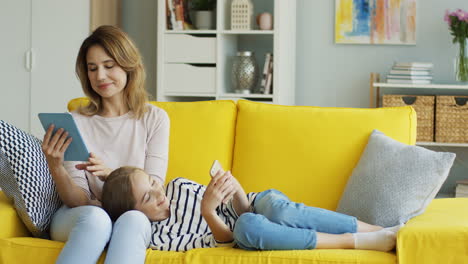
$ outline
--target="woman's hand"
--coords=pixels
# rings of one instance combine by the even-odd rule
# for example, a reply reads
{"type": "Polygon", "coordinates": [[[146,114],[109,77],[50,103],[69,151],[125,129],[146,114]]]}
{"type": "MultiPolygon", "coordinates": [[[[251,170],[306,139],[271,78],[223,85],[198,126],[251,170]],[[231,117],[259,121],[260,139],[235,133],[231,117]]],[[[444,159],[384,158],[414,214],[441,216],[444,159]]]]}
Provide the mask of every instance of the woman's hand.
{"type": "Polygon", "coordinates": [[[104,165],[104,162],[93,153],[90,153],[90,157],[86,163],[79,164],[74,167],[79,170],[85,170],[89,172],[93,175],[99,177],[100,181],[105,181],[109,175],[112,171],[113,170],[109,168],[104,165]]]}
{"type": "Polygon", "coordinates": [[[220,171],[212,178],[206,189],[203,197],[201,206],[202,214],[206,213],[215,212],[217,207],[234,191],[235,187],[232,181],[233,178],[229,171],[224,173],[220,171]]]}
{"type": "Polygon", "coordinates": [[[68,147],[72,141],[71,137],[67,138],[68,134],[63,128],[58,129],[55,134],[52,135],[54,127],[53,123],[47,130],[42,143],[42,149],[45,155],[50,170],[55,170],[61,166],[63,166],[64,154],[68,147]]]}

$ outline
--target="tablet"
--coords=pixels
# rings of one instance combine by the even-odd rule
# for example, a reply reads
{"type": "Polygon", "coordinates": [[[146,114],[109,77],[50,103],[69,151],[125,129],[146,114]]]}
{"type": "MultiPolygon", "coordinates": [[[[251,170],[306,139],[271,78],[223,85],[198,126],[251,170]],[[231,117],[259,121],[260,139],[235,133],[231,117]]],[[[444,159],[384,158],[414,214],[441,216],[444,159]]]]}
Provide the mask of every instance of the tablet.
{"type": "Polygon", "coordinates": [[[73,139],[71,143],[65,152],[64,157],[64,161],[87,161],[89,157],[89,153],[87,148],[82,138],[74,120],[72,115],[69,113],[39,113],[38,116],[40,120],[45,131],[48,129],[51,124],[55,125],[53,133],[54,133],[60,128],[62,128],[69,133],[69,137],[73,139]]]}

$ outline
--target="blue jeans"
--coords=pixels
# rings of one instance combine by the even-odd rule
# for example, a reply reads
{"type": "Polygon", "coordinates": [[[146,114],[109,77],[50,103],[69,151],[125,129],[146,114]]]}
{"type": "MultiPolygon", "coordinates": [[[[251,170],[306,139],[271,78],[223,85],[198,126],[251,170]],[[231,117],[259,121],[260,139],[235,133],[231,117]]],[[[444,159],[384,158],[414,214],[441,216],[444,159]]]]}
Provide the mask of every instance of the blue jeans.
{"type": "Polygon", "coordinates": [[[357,230],[357,219],[354,217],[319,208],[306,206],[303,204],[293,202],[281,192],[272,189],[259,193],[255,199],[253,206],[254,208],[254,213],[245,213],[241,215],[237,221],[233,232],[234,240],[240,248],[251,250],[287,250],[314,249],[317,243],[316,232],[328,233],[332,234],[355,233],[357,230]]]}
{"type": "Polygon", "coordinates": [[[66,206],[62,206],[53,217],[51,225],[51,238],[57,241],[66,242],[58,258],[56,263],[96,263],[108,242],[109,246],[107,251],[105,263],[144,263],[146,255],[146,250],[150,243],[151,227],[149,220],[144,214],[138,211],[128,211],[118,218],[114,225],[108,215],[102,208],[94,206],[83,206],[72,208],[66,206]]]}

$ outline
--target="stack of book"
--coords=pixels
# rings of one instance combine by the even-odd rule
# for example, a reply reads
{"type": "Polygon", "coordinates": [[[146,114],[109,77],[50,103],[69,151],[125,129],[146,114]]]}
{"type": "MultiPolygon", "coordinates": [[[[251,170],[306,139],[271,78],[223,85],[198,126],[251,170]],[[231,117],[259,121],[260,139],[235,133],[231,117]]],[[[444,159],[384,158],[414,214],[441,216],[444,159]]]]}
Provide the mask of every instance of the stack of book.
{"type": "Polygon", "coordinates": [[[395,63],[392,68],[390,72],[387,76],[387,83],[415,84],[428,84],[432,83],[432,71],[433,65],[432,63],[418,62],[409,62],[407,63],[395,63]]]}
{"type": "Polygon", "coordinates": [[[260,88],[260,92],[264,94],[272,94],[273,64],[273,54],[271,53],[266,53],[262,76],[261,81],[260,88]]]}
{"type": "Polygon", "coordinates": [[[167,29],[172,30],[183,30],[194,29],[189,17],[188,2],[187,0],[166,0],[167,4],[166,5],[166,15],[167,29]]]}
{"type": "Polygon", "coordinates": [[[466,180],[460,180],[455,182],[457,183],[455,193],[455,197],[468,197],[468,179],[464,179],[466,180]]]}

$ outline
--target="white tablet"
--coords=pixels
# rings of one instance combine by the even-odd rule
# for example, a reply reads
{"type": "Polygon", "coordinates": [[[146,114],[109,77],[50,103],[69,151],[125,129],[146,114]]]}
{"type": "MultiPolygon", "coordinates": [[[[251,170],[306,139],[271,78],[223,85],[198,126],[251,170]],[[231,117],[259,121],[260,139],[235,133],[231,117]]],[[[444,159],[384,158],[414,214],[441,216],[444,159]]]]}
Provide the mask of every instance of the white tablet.
{"type": "Polygon", "coordinates": [[[72,141],[65,152],[64,157],[64,161],[87,161],[89,157],[89,153],[84,141],[83,140],[77,127],[72,115],[69,113],[39,113],[38,116],[40,120],[45,131],[48,129],[51,124],[55,125],[53,133],[55,133],[59,128],[63,128],[64,130],[68,132],[68,136],[72,138],[72,141]]]}

